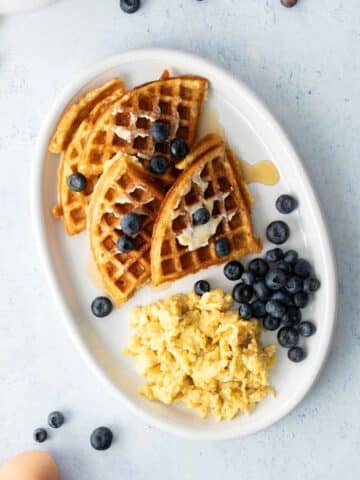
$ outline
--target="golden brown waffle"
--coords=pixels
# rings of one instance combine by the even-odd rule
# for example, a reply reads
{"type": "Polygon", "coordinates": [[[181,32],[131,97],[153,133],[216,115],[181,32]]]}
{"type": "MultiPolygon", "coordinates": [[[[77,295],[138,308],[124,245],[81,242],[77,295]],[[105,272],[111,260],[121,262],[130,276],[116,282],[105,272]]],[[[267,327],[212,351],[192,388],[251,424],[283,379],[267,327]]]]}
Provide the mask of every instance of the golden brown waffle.
{"type": "Polygon", "coordinates": [[[184,163],[187,167],[177,179],[163,201],[153,232],[151,255],[152,284],[156,285],[185,276],[212,265],[220,264],[252,252],[261,251],[261,241],[254,235],[248,203],[242,193],[243,179],[238,169],[234,169],[228,155],[224,141],[218,135],[210,134],[202,139],[184,163]],[[192,213],[204,205],[212,215],[208,223],[200,226],[192,225],[192,213]],[[225,257],[218,257],[215,250],[215,240],[226,237],[231,245],[231,253],[225,257]]]}
{"type": "Polygon", "coordinates": [[[207,93],[208,82],[205,78],[188,76],[169,78],[165,76],[159,80],[138,87],[126,94],[102,115],[91,134],[82,155],[80,169],[85,175],[101,175],[104,164],[118,152],[136,155],[148,171],[150,159],[155,155],[160,154],[166,156],[171,166],[166,173],[161,176],[161,184],[170,185],[179,172],[174,168],[174,161],[169,154],[169,142],[159,144],[154,142],[151,136],[151,127],[154,122],[159,120],[168,124],[170,140],[176,137],[183,138],[191,147],[195,139],[202,105],[207,93]]]}
{"type": "Polygon", "coordinates": [[[88,230],[92,254],[101,276],[104,289],[115,302],[119,305],[123,304],[133,293],[137,289],[145,283],[150,277],[150,252],[151,238],[154,222],[164,196],[162,191],[135,158],[119,153],[110,161],[106,165],[102,175],[97,183],[90,202],[88,220],[88,230]],[[123,215],[130,212],[136,212],[144,215],[143,225],[140,232],[134,237],[135,249],[128,253],[121,253],[117,247],[117,241],[123,233],[121,229],[121,220],[123,215]]]}
{"type": "Polygon", "coordinates": [[[61,151],[61,156],[58,171],[58,204],[53,210],[54,215],[62,218],[66,232],[70,235],[74,235],[80,232],[86,228],[86,212],[90,197],[98,177],[91,175],[87,177],[87,185],[85,190],[81,192],[75,192],[71,190],[68,185],[68,179],[71,174],[78,172],[80,156],[88,137],[96,122],[105,109],[123,95],[124,91],[123,85],[121,81],[117,79],[113,79],[102,87],[87,93],[78,104],[72,106],[64,115],[60,121],[57,130],[51,142],[54,152],[54,145],[59,146],[64,144],[64,139],[69,137],[70,141],[65,150],[61,151]],[[75,110],[78,111],[79,117],[84,119],[75,131],[74,129],[79,120],[75,118],[75,110]],[[86,110],[87,116],[83,118],[86,110]],[[66,131],[66,123],[69,127],[66,131]]]}

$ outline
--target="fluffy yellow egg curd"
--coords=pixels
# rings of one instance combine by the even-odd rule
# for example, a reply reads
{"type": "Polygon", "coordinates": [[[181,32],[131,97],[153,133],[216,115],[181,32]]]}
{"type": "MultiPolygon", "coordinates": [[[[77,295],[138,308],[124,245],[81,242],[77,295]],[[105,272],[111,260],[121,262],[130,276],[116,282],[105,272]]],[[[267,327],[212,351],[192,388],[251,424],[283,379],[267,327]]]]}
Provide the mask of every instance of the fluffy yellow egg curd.
{"type": "Polygon", "coordinates": [[[257,320],[243,321],[237,311],[230,309],[232,302],[231,296],[219,288],[199,296],[192,292],[188,294],[177,294],[149,305],[136,307],[132,311],[131,326],[134,332],[130,340],[130,346],[122,353],[135,359],[137,372],[147,380],[139,392],[151,400],[163,402],[168,405],[174,402],[181,402],[198,411],[203,418],[212,413],[217,420],[230,420],[239,414],[248,413],[262,400],[268,395],[274,396],[274,392],[269,383],[269,371],[273,366],[276,356],[276,349],[275,345],[263,346],[260,339],[261,327],[257,320]]]}

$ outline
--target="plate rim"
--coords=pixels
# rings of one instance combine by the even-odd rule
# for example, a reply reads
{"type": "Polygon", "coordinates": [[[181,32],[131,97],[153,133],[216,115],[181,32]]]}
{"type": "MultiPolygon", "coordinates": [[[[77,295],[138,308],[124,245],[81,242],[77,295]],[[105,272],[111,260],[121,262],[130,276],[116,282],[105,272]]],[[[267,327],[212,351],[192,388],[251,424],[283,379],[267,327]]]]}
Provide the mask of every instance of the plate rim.
{"type": "Polygon", "coordinates": [[[337,303],[338,295],[336,266],[334,252],[330,235],[320,203],[304,165],[289,138],[277,120],[257,94],[230,72],[205,58],[182,50],[163,48],[145,48],[141,49],[132,49],[111,56],[86,68],[71,81],[59,94],[42,122],[36,142],[33,158],[31,181],[31,210],[32,222],[37,249],[48,284],[57,307],[61,313],[68,334],[90,370],[105,384],[114,397],[118,399],[133,413],[145,421],[161,430],[184,438],[200,440],[219,440],[244,437],[256,433],[269,427],[290,413],[307,395],[318,379],[327,358],[333,338],[337,314],[337,303]],[[327,265],[330,273],[329,284],[329,323],[319,356],[314,375],[306,383],[300,394],[285,405],[277,415],[267,417],[256,425],[252,425],[243,431],[219,431],[205,432],[177,425],[145,410],[138,406],[119,389],[96,361],[76,326],[69,308],[60,294],[61,290],[47,246],[47,237],[42,197],[42,188],[44,155],[47,151],[48,141],[61,114],[71,98],[89,82],[105,71],[129,60],[135,61],[143,59],[163,59],[167,64],[170,56],[172,64],[176,65],[177,58],[202,65],[206,70],[214,72],[214,76],[219,76],[234,89],[241,92],[277,134],[282,144],[306,180],[306,192],[311,204],[315,206],[314,214],[320,231],[327,265]]]}

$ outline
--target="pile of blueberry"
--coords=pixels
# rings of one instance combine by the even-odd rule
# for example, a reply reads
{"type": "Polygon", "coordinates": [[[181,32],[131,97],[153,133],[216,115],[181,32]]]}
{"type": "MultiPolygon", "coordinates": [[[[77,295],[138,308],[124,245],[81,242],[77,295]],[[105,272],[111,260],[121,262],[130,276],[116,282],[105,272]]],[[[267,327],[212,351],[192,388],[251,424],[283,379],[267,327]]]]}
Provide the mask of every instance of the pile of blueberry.
{"type": "MultiPolygon", "coordinates": [[[[90,439],[90,443],[93,448],[97,450],[106,450],[111,446],[113,438],[113,434],[111,430],[107,427],[102,426],[95,429],[91,434],[90,439]]],[[[65,420],[63,413],[56,411],[52,411],[48,416],[48,424],[51,428],[58,429],[64,424],[65,420]]],[[[36,428],[33,433],[33,439],[38,443],[43,443],[48,438],[48,434],[46,428],[36,428]]]]}

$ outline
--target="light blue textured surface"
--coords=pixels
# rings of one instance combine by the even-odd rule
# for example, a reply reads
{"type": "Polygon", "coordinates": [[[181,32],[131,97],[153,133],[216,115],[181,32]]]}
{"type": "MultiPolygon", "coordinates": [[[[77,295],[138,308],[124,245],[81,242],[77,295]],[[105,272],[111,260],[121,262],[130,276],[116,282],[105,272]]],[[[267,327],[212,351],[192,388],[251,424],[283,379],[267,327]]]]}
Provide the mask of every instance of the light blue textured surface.
{"type": "Polygon", "coordinates": [[[288,479],[352,480],[359,476],[360,420],[360,333],[359,308],[360,222],[359,213],[360,169],[359,165],[360,137],[360,6],[358,0],[300,0],[297,7],[285,10],[277,0],[144,0],[142,10],[131,17],[121,13],[116,0],[60,0],[54,5],[33,13],[10,17],[0,17],[0,196],[2,204],[0,227],[0,305],[0,403],[1,407],[0,460],[21,450],[34,447],[31,438],[33,428],[46,423],[46,414],[54,408],[64,409],[68,422],[60,431],[51,432],[51,439],[44,445],[59,461],[63,480],[160,479],[288,479]],[[89,372],[70,342],[51,299],[35,251],[29,209],[29,185],[32,153],[39,126],[49,106],[62,87],[84,67],[105,57],[127,49],[146,46],[173,47],[198,53],[228,68],[260,95],[283,125],[303,158],[318,193],[331,231],[338,263],[340,286],[340,308],[335,340],[327,363],[317,385],[293,413],[268,430],[246,439],[215,443],[196,443],[175,438],[146,426],[118,405],[89,372]],[[88,444],[89,431],[103,423],[112,425],[117,439],[112,449],[102,453],[93,451],[88,444]]]}

